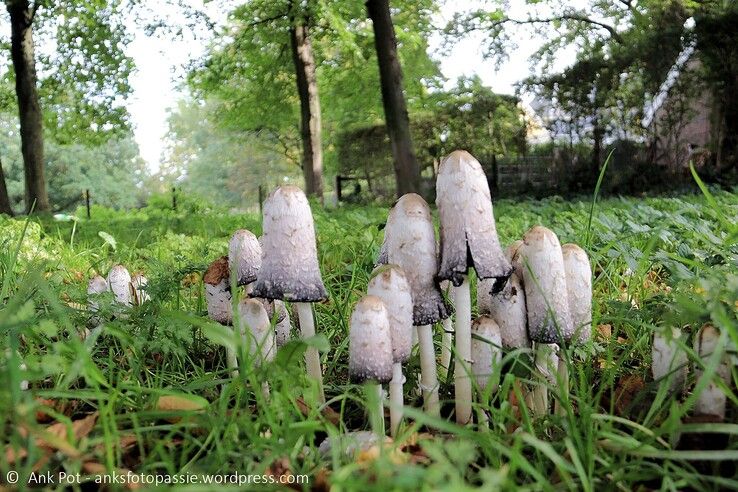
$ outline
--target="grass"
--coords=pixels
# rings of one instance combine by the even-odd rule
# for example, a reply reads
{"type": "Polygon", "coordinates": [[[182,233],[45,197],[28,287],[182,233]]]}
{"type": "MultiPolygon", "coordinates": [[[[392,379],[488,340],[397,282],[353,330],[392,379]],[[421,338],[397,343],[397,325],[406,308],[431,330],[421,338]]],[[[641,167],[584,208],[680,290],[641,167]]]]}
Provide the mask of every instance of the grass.
{"type": "MultiPolygon", "coordinates": [[[[234,343],[228,331],[206,320],[201,275],[210,261],[226,252],[229,233],[242,226],[260,234],[260,218],[254,214],[235,214],[181,201],[178,213],[154,206],[130,213],[93,208],[92,219],[73,222],[0,219],[0,266],[4,304],[0,308],[0,382],[1,439],[0,484],[12,469],[24,484],[33,471],[80,473],[121,470],[153,475],[196,474],[307,474],[316,489],[328,483],[338,490],[496,489],[667,490],[712,490],[738,488],[738,444],[736,370],[729,385],[721,384],[729,399],[726,423],[695,422],[691,413],[696,394],[710,381],[689,379],[694,391],[670,396],[665,383],[649,377],[652,333],[680,326],[685,336],[683,347],[693,364],[703,367],[691,350],[691,336],[706,322],[721,329],[723,347],[738,347],[738,194],[705,190],[704,194],[665,198],[582,200],[501,201],[494,206],[502,244],[518,239],[530,226],[543,223],[558,234],[562,242],[587,243],[594,271],[594,326],[610,326],[587,346],[565,350],[570,364],[571,394],[552,393],[564,402],[566,413],[535,420],[522,405],[520,387],[529,382],[530,353],[507,353],[499,390],[489,398],[490,430],[453,424],[453,388],[442,380],[443,419],[430,419],[421,412],[414,389],[419,362],[416,353],[407,367],[406,399],[408,423],[391,448],[373,456],[347,457],[336,451],[322,457],[316,448],[325,437],[369,427],[364,390],[348,382],[348,321],[353,306],[363,293],[379,249],[386,210],[378,207],[325,210],[314,207],[322,273],[331,299],[315,306],[323,362],[327,397],[340,422],[319,411],[302,368],[303,343],[291,342],[267,368],[246,368],[238,379],[229,378],[224,346],[234,343]],[[103,329],[95,342],[78,337],[88,323],[86,280],[119,262],[148,275],[152,302],[124,312],[108,299],[102,302],[103,329]],[[156,404],[163,395],[195,395],[208,401],[207,411],[179,411],[156,404]],[[267,402],[256,388],[268,378],[272,396],[267,402]],[[22,379],[30,380],[30,391],[19,391],[22,379]]],[[[704,362],[706,378],[714,374],[722,352],[704,362]]]]}

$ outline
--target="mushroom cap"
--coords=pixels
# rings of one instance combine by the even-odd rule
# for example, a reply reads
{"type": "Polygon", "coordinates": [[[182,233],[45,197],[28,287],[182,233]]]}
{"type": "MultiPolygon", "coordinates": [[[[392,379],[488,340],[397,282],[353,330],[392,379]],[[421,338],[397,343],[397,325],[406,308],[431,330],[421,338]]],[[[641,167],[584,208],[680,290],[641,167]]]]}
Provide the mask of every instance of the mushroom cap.
{"type": "Polygon", "coordinates": [[[236,277],[237,285],[245,285],[255,281],[261,265],[262,259],[262,252],[260,244],[255,235],[246,229],[240,229],[233,234],[229,242],[228,260],[230,269],[235,271],[236,277]]]}
{"type": "Polygon", "coordinates": [[[562,246],[562,251],[566,276],[568,303],[574,330],[579,343],[584,343],[591,338],[592,302],[592,273],[589,259],[585,251],[577,245],[569,243],[562,246]]]}
{"type": "Polygon", "coordinates": [[[477,301],[480,314],[487,314],[497,323],[501,335],[502,345],[505,349],[526,348],[530,347],[530,341],[528,336],[525,291],[520,277],[514,272],[500,293],[492,295],[491,292],[495,279],[487,279],[479,281],[477,291],[477,301]]]}
{"type": "MultiPolygon", "coordinates": [[[[712,415],[724,420],[726,405],[726,394],[713,379],[707,385],[699,395],[695,404],[694,411],[695,415],[712,415]]],[[[695,352],[706,362],[717,348],[720,336],[720,330],[709,324],[705,324],[700,329],[695,336],[694,345],[695,352]]],[[[716,376],[722,379],[726,385],[730,385],[731,372],[729,366],[724,357],[716,369],[716,376]]],[[[703,371],[697,363],[694,371],[697,379],[702,377],[703,371]]]]}
{"type": "Polygon", "coordinates": [[[353,311],[350,322],[349,345],[349,375],[353,382],[362,383],[368,381],[375,381],[379,383],[389,382],[392,378],[393,362],[392,343],[389,317],[386,307],[379,297],[368,295],[360,299],[353,311]]]}
{"type": "Polygon", "coordinates": [[[131,276],[127,269],[121,265],[115,265],[110,271],[107,278],[108,288],[112,292],[117,303],[127,305],[131,305],[131,276]]]}
{"type": "Polygon", "coordinates": [[[502,353],[501,349],[502,341],[499,325],[491,318],[486,316],[482,316],[473,321],[472,328],[472,333],[477,336],[472,338],[471,346],[472,370],[478,385],[482,390],[486,388],[495,369],[499,370],[502,358],[502,353]]]}
{"type": "Polygon", "coordinates": [[[107,281],[102,276],[96,275],[90,279],[88,283],[87,294],[89,295],[100,294],[108,291],[108,285],[107,281]]]}
{"type": "Polygon", "coordinates": [[[681,329],[672,327],[670,336],[666,333],[656,332],[654,335],[652,349],[652,374],[655,382],[670,376],[670,391],[674,393],[681,391],[684,387],[688,373],[687,354],[681,347],[677,341],[681,336],[681,329]]]}
{"type": "Polygon", "coordinates": [[[148,284],[148,279],[142,273],[138,273],[133,276],[131,280],[132,296],[132,300],[135,305],[141,305],[145,302],[150,301],[150,296],[145,288],[148,284]]]}
{"type": "Polygon", "coordinates": [[[291,339],[291,322],[289,313],[284,303],[279,300],[274,300],[274,305],[278,315],[278,320],[275,326],[275,340],[278,348],[284,345],[291,339]]]}
{"type": "Polygon", "coordinates": [[[385,261],[398,266],[403,270],[411,288],[413,303],[413,324],[419,326],[432,324],[450,316],[453,311],[442,295],[435,276],[438,270],[438,259],[434,229],[430,209],[424,199],[417,194],[409,193],[401,197],[390,212],[385,230],[383,249],[386,253],[385,261]]]}
{"type": "Polygon", "coordinates": [[[574,333],[574,327],[570,316],[565,269],[562,251],[558,238],[552,231],[542,226],[535,226],[525,234],[523,243],[518,250],[517,254],[523,267],[523,280],[527,311],[529,336],[532,341],[543,343],[555,343],[564,340],[570,340],[574,333]]]}
{"type": "Polygon", "coordinates": [[[253,292],[254,297],[301,302],[315,302],[327,298],[327,293],[322,281],[318,262],[316,240],[312,215],[309,203],[303,191],[294,186],[282,186],[273,191],[266,200],[263,207],[262,263],[253,292]]]}
{"type": "Polygon", "coordinates": [[[485,175],[478,161],[466,151],[455,151],[445,158],[440,166],[436,183],[436,203],[439,210],[441,246],[441,262],[438,277],[442,279],[450,279],[455,286],[461,285],[470,267],[474,268],[479,279],[494,278],[498,280],[495,286],[495,292],[500,290],[511,273],[512,268],[502,251],[497,234],[489,186],[485,175]]]}
{"type": "Polygon", "coordinates": [[[232,324],[233,317],[232,312],[232,298],[230,290],[229,278],[228,261],[227,257],[223,256],[213,261],[203,276],[208,315],[211,319],[221,324],[226,325],[232,324]]]}
{"type": "Polygon", "coordinates": [[[398,266],[389,264],[377,267],[374,271],[368,284],[367,293],[378,297],[383,301],[389,317],[393,355],[394,362],[404,363],[409,359],[412,349],[413,315],[413,306],[411,288],[403,270],[398,266]]]}
{"type": "Polygon", "coordinates": [[[260,301],[256,299],[244,298],[238,304],[240,329],[243,339],[249,348],[249,353],[254,359],[258,367],[262,362],[273,360],[276,352],[275,334],[266,311],[260,301]]]}

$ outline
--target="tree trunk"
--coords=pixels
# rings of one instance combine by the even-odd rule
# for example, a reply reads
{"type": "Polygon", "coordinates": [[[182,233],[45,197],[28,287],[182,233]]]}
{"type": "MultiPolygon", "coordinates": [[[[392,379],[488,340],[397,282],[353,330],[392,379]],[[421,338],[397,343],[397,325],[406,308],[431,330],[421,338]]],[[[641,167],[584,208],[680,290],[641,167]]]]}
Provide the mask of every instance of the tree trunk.
{"type": "Polygon", "coordinates": [[[394,161],[398,197],[411,192],[418,192],[420,185],[420,171],[413,147],[408,114],[403,89],[402,71],[397,52],[397,43],[389,7],[389,0],[366,0],[368,15],[372,19],[380,77],[381,89],[387,129],[391,144],[394,161]]]}
{"type": "Polygon", "coordinates": [[[306,23],[293,21],[290,31],[291,44],[301,111],[301,136],[303,147],[302,164],[307,196],[317,196],[322,202],[323,194],[322,171],[321,114],[317,82],[315,61],[306,23]]]}
{"type": "Polygon", "coordinates": [[[592,162],[591,164],[594,183],[596,182],[599,176],[601,163],[602,163],[602,150],[603,130],[600,124],[598,116],[596,112],[593,121],[593,141],[592,162]]]}
{"type": "Polygon", "coordinates": [[[0,213],[6,214],[10,216],[14,215],[11,204],[9,196],[7,189],[4,171],[2,167],[2,163],[0,160],[0,213]]]}
{"type": "Polygon", "coordinates": [[[50,209],[46,187],[44,166],[43,124],[37,89],[37,83],[32,28],[33,18],[35,11],[30,8],[28,0],[16,0],[6,3],[11,22],[11,54],[15,77],[15,87],[19,111],[22,156],[24,161],[26,210],[45,211],[50,209]]]}

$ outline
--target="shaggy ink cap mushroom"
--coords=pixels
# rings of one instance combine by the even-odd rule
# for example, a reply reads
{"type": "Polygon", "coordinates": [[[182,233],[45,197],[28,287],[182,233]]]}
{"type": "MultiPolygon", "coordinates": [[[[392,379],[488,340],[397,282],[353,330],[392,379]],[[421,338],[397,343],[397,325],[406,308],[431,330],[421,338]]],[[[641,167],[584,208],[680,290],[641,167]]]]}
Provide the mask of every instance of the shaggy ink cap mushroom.
{"type": "Polygon", "coordinates": [[[228,262],[228,258],[224,256],[213,261],[203,276],[203,281],[205,285],[205,291],[208,315],[211,319],[221,324],[226,325],[232,324],[232,298],[230,290],[228,262]]]}
{"type": "Polygon", "coordinates": [[[148,279],[141,273],[137,273],[132,277],[131,282],[131,290],[134,304],[139,306],[146,302],[150,300],[150,296],[147,291],[146,288],[148,284],[148,279]]]}
{"type": "MultiPolygon", "coordinates": [[[[513,264],[513,272],[502,290],[495,295],[491,293],[495,279],[487,279],[479,281],[477,291],[477,301],[480,314],[488,314],[499,326],[502,344],[505,349],[527,348],[531,345],[528,337],[525,292],[521,277],[522,271],[513,264]]],[[[507,259],[512,262],[522,241],[516,241],[509,246],[505,252],[507,259]]]]}
{"type": "Polygon", "coordinates": [[[413,193],[402,195],[390,212],[385,229],[385,234],[380,261],[397,265],[403,270],[410,285],[413,301],[413,324],[417,326],[431,325],[450,316],[453,310],[443,297],[436,276],[438,269],[438,259],[435,234],[429,206],[421,196],[413,193]]]}
{"type": "Polygon", "coordinates": [[[242,335],[247,338],[246,342],[249,348],[249,354],[253,357],[255,357],[256,365],[260,365],[263,362],[273,360],[276,352],[275,334],[266,311],[263,305],[259,300],[245,298],[240,301],[238,307],[242,335]]]}
{"type": "Polygon", "coordinates": [[[353,311],[350,322],[349,345],[349,374],[352,382],[361,383],[371,381],[379,383],[387,383],[392,379],[393,359],[390,323],[387,309],[381,299],[376,296],[368,295],[360,299],[353,311]]]}
{"type": "Polygon", "coordinates": [[[455,287],[461,284],[470,267],[474,268],[479,279],[496,278],[493,292],[498,292],[512,272],[512,267],[504,255],[498,239],[489,187],[486,176],[480,164],[472,155],[465,151],[457,150],[444,159],[439,168],[436,184],[436,202],[439,213],[440,223],[441,262],[438,277],[450,280],[455,287]]]}
{"type": "Polygon", "coordinates": [[[592,273],[589,259],[585,251],[576,244],[564,244],[562,248],[567,286],[568,303],[574,330],[579,343],[584,343],[591,338],[592,300],[592,273]]]}
{"type": "Polygon", "coordinates": [[[574,333],[574,327],[570,315],[565,268],[561,246],[557,237],[552,231],[542,226],[534,226],[524,236],[523,243],[518,250],[523,271],[523,281],[525,292],[529,335],[531,340],[540,343],[556,343],[570,340],[574,333]]]}
{"type": "Polygon", "coordinates": [[[115,265],[110,271],[107,278],[108,288],[112,292],[117,303],[128,305],[131,305],[131,276],[127,269],[122,265],[115,265]]]}
{"type": "Polygon", "coordinates": [[[277,320],[275,326],[275,334],[277,347],[280,347],[284,345],[290,340],[291,334],[291,321],[289,313],[283,301],[277,300],[273,300],[274,306],[277,312],[277,320]]]}
{"type": "Polygon", "coordinates": [[[404,363],[409,359],[412,349],[413,315],[413,303],[410,285],[403,270],[396,265],[388,264],[376,268],[372,274],[368,284],[367,293],[378,297],[383,301],[389,318],[394,362],[404,363]]]}
{"type": "Polygon", "coordinates": [[[107,280],[97,274],[96,276],[91,278],[88,283],[87,294],[90,295],[95,295],[104,293],[108,291],[108,285],[107,280]]]}
{"type": "Polygon", "coordinates": [[[477,336],[472,339],[471,349],[472,361],[472,372],[480,389],[485,389],[495,368],[499,368],[502,357],[502,353],[500,349],[502,342],[500,328],[493,318],[486,316],[481,316],[474,321],[472,325],[472,333],[477,336]]]}
{"type": "Polygon", "coordinates": [[[312,214],[309,203],[303,191],[296,186],[282,186],[273,191],[266,200],[263,207],[262,263],[252,296],[298,302],[317,302],[327,298],[327,293],[322,281],[318,262],[316,241],[312,214]]]}
{"type": "Polygon", "coordinates": [[[228,258],[230,269],[236,273],[236,281],[239,286],[246,285],[255,281],[261,265],[262,259],[262,253],[261,246],[256,236],[246,229],[240,229],[233,234],[229,242],[228,258]]]}

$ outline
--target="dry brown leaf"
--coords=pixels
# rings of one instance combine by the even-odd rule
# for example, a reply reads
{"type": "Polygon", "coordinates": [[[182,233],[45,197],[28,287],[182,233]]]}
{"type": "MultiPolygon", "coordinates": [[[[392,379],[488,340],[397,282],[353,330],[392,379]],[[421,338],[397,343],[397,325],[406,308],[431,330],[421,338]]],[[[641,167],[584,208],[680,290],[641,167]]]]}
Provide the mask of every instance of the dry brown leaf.
{"type": "Polygon", "coordinates": [[[313,479],[311,487],[311,492],[329,492],[331,489],[329,478],[330,474],[325,468],[321,468],[317,473],[313,479]]]}
{"type": "MultiPolygon", "coordinates": [[[[163,411],[184,411],[199,412],[204,410],[210,404],[207,400],[197,395],[183,394],[179,394],[175,395],[165,395],[158,398],[155,409],[163,411]]],[[[180,421],[181,417],[173,417],[164,419],[172,423],[176,423],[180,421]]]]}
{"type": "Polygon", "coordinates": [[[612,336],[612,326],[609,324],[602,324],[597,326],[596,333],[597,331],[597,336],[600,340],[605,341],[609,340],[612,336]]]}
{"type": "Polygon", "coordinates": [[[626,416],[627,411],[631,406],[636,395],[645,389],[645,383],[639,375],[626,375],[619,379],[614,393],[615,403],[615,410],[618,415],[622,416],[626,416]]]}
{"type": "MultiPolygon", "coordinates": [[[[340,422],[340,415],[334,410],[328,406],[324,406],[321,410],[321,414],[324,418],[335,426],[339,426],[340,422]]],[[[306,403],[302,397],[298,397],[295,401],[301,413],[306,417],[310,416],[311,411],[311,407],[306,403]]]]}

